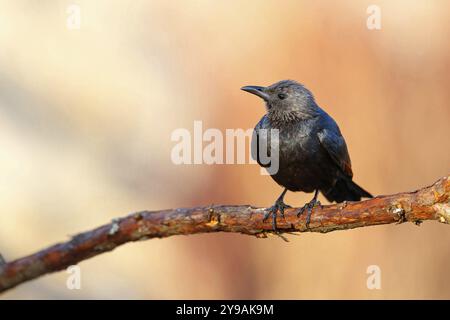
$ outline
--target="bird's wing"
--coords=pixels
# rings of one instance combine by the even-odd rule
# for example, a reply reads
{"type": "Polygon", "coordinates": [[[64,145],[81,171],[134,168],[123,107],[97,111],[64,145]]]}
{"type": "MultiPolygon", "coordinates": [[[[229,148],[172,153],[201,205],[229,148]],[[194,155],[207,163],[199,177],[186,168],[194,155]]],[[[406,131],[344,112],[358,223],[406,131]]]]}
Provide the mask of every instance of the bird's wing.
{"type": "Polygon", "coordinates": [[[319,131],[317,135],[321,144],[328,153],[332,159],[347,176],[353,177],[353,174],[351,166],[351,161],[349,156],[347,147],[344,139],[340,133],[331,131],[332,130],[324,129],[319,131]]]}

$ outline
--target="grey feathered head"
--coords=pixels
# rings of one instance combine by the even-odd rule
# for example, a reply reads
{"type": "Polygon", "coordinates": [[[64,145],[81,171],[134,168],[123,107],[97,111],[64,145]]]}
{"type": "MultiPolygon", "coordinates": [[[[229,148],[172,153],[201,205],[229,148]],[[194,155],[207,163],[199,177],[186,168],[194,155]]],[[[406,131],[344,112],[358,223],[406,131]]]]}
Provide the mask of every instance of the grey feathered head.
{"type": "Polygon", "coordinates": [[[265,101],[269,119],[279,122],[286,122],[310,118],[317,114],[318,107],[311,92],[301,84],[293,80],[282,80],[267,87],[253,86],[246,86],[240,89],[256,95],[265,101]]]}

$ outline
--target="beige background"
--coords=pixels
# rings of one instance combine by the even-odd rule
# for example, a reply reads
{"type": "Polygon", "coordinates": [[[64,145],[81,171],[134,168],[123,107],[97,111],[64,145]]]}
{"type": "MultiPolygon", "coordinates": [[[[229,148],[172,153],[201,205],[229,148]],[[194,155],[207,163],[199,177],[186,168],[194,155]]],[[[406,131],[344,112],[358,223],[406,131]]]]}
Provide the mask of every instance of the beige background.
{"type": "MultiPolygon", "coordinates": [[[[376,1],[382,11],[382,30],[370,31],[366,27],[368,1],[75,1],[81,6],[81,30],[66,29],[68,1],[0,1],[0,251],[9,261],[136,210],[215,204],[236,204],[271,205],[282,189],[267,176],[261,176],[257,165],[176,166],[170,161],[171,131],[181,127],[192,129],[194,120],[202,120],[205,128],[252,128],[265,112],[260,100],[239,90],[244,84],[266,85],[285,78],[297,79],[313,91],[320,105],[337,120],[349,146],[356,181],[376,195],[417,189],[449,173],[450,67],[450,3],[443,1],[376,1]]],[[[67,291],[65,271],[24,284],[0,297],[7,298],[264,298],[277,299],[328,298],[450,298],[448,271],[450,263],[450,227],[430,222],[418,227],[411,224],[383,226],[334,233],[291,236],[288,244],[274,236],[264,240],[233,234],[186,236],[129,244],[80,264],[82,272],[82,290],[67,291]],[[366,289],[366,268],[375,263],[382,270],[382,290],[366,289]]],[[[288,193],[286,201],[293,205],[302,205],[311,195],[288,193]]]]}

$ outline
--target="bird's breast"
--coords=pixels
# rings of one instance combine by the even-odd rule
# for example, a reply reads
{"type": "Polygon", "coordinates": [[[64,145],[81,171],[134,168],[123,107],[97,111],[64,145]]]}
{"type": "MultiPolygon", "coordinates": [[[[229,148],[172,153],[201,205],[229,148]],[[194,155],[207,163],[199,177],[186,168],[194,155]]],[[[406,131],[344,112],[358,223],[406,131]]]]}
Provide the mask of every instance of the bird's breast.
{"type": "Polygon", "coordinates": [[[326,165],[329,160],[327,155],[321,147],[315,127],[307,124],[296,124],[296,125],[284,127],[278,130],[278,139],[265,135],[260,136],[267,145],[270,152],[274,147],[278,148],[279,157],[278,158],[279,166],[278,171],[271,176],[277,183],[293,191],[299,191],[312,192],[328,182],[329,173],[326,165]]]}

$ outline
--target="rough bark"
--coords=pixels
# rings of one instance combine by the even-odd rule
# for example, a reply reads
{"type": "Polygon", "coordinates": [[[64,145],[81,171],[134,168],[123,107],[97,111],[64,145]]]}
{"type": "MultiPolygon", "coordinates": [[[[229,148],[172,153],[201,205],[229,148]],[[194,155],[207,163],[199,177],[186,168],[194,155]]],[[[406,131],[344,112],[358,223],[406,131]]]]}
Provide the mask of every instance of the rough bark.
{"type": "MultiPolygon", "coordinates": [[[[220,231],[238,233],[263,237],[272,232],[272,225],[270,219],[263,223],[263,216],[268,208],[257,208],[247,205],[217,205],[213,206],[137,212],[121,218],[115,219],[110,223],[72,237],[69,241],[57,244],[25,257],[9,262],[0,263],[0,293],[45,274],[61,270],[97,255],[112,250],[116,247],[128,242],[179,235],[188,235],[220,231]]],[[[446,224],[450,224],[450,176],[441,179],[431,186],[423,188],[417,191],[377,197],[369,200],[350,203],[344,203],[314,208],[309,229],[305,225],[305,215],[297,216],[298,208],[286,209],[285,218],[278,217],[277,224],[280,234],[288,232],[317,232],[326,233],[331,231],[385,224],[411,222],[418,224],[425,220],[435,220],[446,224]]]]}

